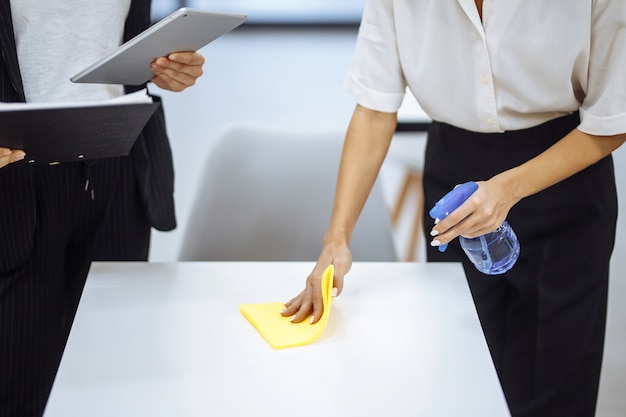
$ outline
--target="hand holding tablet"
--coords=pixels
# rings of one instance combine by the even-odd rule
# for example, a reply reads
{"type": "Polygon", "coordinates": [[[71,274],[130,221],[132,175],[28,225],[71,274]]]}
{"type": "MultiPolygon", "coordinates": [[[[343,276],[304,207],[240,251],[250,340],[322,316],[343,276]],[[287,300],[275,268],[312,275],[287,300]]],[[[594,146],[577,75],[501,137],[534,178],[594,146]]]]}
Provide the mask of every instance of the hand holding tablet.
{"type": "Polygon", "coordinates": [[[122,45],[110,54],[72,77],[71,81],[77,83],[92,83],[138,85],[145,83],[155,75],[151,68],[153,61],[159,57],[166,57],[174,52],[196,51],[224,34],[233,30],[247,20],[247,15],[234,13],[211,12],[186,8],[181,8],[122,45]]]}
{"type": "Polygon", "coordinates": [[[203,66],[205,62],[204,56],[199,52],[175,52],[165,57],[159,57],[152,62],[151,69],[154,74],[150,81],[162,89],[174,92],[180,92],[194,85],[197,79],[203,75],[203,66]]]}

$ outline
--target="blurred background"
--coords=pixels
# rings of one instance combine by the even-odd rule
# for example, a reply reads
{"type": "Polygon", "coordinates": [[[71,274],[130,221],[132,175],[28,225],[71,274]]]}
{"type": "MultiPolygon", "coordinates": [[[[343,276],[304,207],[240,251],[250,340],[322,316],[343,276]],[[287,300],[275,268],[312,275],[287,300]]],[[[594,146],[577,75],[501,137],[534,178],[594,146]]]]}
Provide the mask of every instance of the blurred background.
{"type": "Polygon", "coordinates": [[[326,24],[330,23],[351,24],[359,24],[364,0],[269,0],[265,1],[255,0],[155,0],[153,4],[153,20],[160,19],[179,7],[190,7],[218,11],[224,11],[246,13],[250,16],[249,22],[255,24],[326,24]]]}
{"type": "MultiPolygon", "coordinates": [[[[350,64],[364,0],[153,0],[153,17],[155,21],[183,6],[216,11],[248,13],[250,21],[200,50],[206,58],[205,73],[196,86],[180,94],[165,92],[151,85],[150,91],[163,96],[169,135],[172,143],[176,170],[175,197],[177,206],[178,228],[168,233],[154,232],[150,261],[177,261],[198,185],[207,180],[202,177],[204,165],[221,133],[239,124],[275,128],[296,132],[317,133],[338,132],[340,141],[355,105],[351,96],[342,89],[343,80],[350,64]]],[[[613,262],[606,351],[598,411],[598,417],[621,417],[626,415],[626,358],[622,352],[626,343],[626,308],[621,300],[626,293],[626,214],[626,151],[623,147],[614,154],[621,210],[613,262]]],[[[425,138],[422,132],[409,131],[398,133],[379,179],[391,214],[396,207],[405,180],[420,169],[425,138]]],[[[397,260],[423,260],[421,239],[411,248],[411,232],[420,189],[412,183],[413,189],[404,204],[404,209],[393,229],[397,260]]],[[[419,119],[419,110],[411,97],[406,97],[401,116],[406,120],[419,119]]],[[[310,261],[314,261],[319,253],[310,253],[310,261]]]]}

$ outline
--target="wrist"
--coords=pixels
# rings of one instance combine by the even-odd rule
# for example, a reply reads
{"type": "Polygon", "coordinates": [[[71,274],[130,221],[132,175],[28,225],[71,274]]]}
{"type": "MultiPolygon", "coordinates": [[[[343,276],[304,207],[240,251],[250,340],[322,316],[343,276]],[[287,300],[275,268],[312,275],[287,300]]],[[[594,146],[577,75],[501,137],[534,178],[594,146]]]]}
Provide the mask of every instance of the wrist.
{"type": "Polygon", "coordinates": [[[323,241],[323,247],[349,247],[351,235],[346,231],[333,231],[329,230],[324,236],[323,241]]]}
{"type": "Polygon", "coordinates": [[[524,198],[534,193],[527,189],[529,182],[527,178],[525,178],[523,173],[515,172],[519,170],[515,168],[514,169],[503,172],[493,177],[490,181],[496,184],[501,191],[503,195],[506,195],[511,207],[524,198]]]}

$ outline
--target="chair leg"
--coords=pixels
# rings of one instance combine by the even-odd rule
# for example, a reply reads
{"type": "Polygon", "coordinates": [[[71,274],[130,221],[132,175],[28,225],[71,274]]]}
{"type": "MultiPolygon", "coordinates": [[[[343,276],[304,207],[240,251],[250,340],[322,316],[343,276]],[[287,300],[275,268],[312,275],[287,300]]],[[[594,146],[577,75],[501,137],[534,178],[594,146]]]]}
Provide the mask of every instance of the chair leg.
{"type": "Polygon", "coordinates": [[[405,174],[405,176],[397,200],[392,212],[391,217],[391,222],[393,226],[396,226],[406,200],[407,195],[412,181],[412,175],[410,171],[405,174]]]}
{"type": "Polygon", "coordinates": [[[405,205],[407,202],[407,197],[410,191],[415,191],[417,199],[417,206],[415,210],[415,215],[412,226],[406,254],[404,258],[405,261],[414,261],[416,257],[416,251],[418,248],[418,244],[422,227],[423,203],[422,173],[412,170],[408,170],[401,186],[398,197],[391,213],[391,220],[392,226],[396,227],[405,205]]]}
{"type": "Polygon", "coordinates": [[[406,256],[406,260],[411,262],[415,260],[416,256],[416,251],[418,247],[418,244],[422,227],[423,205],[422,175],[413,171],[411,174],[411,180],[417,193],[417,206],[415,210],[415,215],[411,235],[409,242],[407,255],[406,256]]]}

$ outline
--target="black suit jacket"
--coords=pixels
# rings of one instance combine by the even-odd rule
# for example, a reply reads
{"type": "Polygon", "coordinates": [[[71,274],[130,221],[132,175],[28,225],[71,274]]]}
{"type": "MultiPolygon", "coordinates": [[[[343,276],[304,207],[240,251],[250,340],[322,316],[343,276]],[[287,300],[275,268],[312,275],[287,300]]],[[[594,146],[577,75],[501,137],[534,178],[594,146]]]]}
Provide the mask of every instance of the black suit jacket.
{"type": "MultiPolygon", "coordinates": [[[[173,196],[173,181],[174,177],[171,150],[167,136],[163,111],[161,106],[144,129],[131,151],[130,156],[146,211],[153,227],[160,230],[171,230],[176,226],[173,196]]],[[[0,270],[8,267],[8,259],[24,259],[32,247],[32,233],[27,232],[34,230],[36,219],[36,200],[32,169],[24,160],[0,169],[0,270]]],[[[9,0],[0,0],[0,101],[8,102],[25,101],[23,86],[18,62],[9,0]]],[[[151,0],[132,0],[125,27],[124,39],[129,39],[150,25],[150,10],[151,0]]],[[[126,86],[128,92],[139,90],[146,86],[126,86]]]]}

